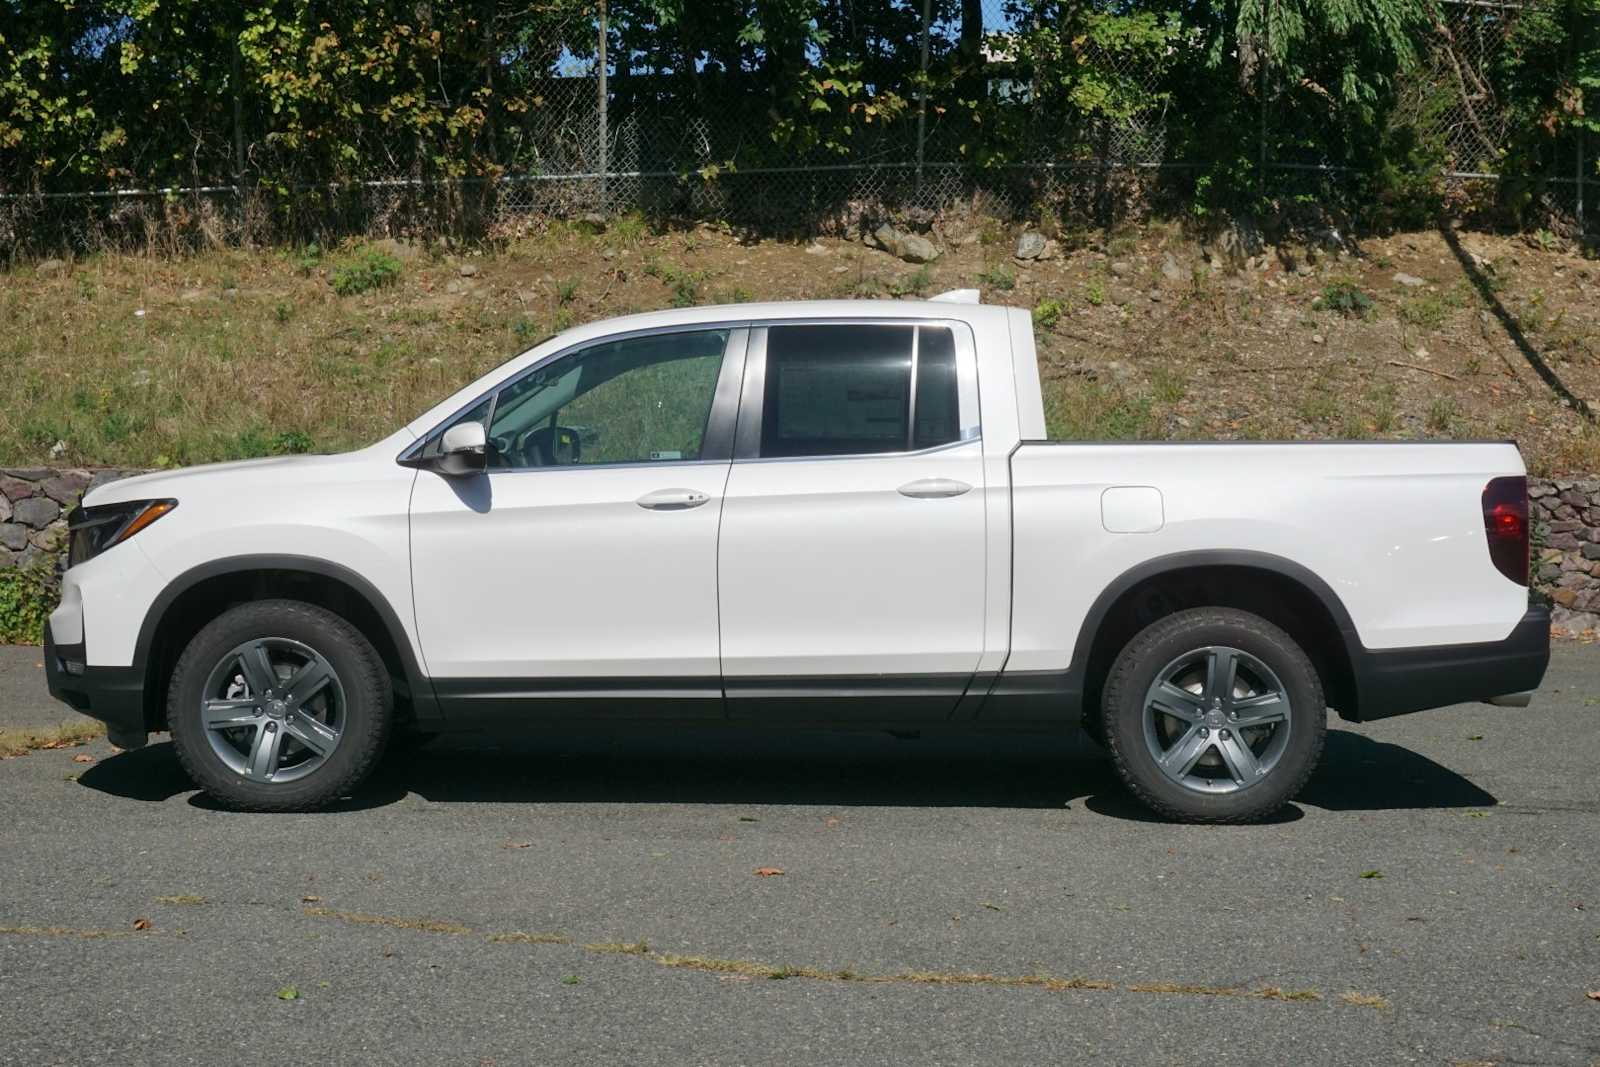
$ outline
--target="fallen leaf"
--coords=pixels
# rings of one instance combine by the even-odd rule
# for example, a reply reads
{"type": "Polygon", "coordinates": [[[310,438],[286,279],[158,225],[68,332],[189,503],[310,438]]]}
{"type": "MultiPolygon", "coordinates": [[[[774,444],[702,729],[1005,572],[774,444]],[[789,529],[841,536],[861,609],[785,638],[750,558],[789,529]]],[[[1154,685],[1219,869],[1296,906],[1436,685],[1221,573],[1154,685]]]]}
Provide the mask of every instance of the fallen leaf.
{"type": "Polygon", "coordinates": [[[95,762],[95,757],[85,754],[77,754],[72,757],[73,762],[83,764],[95,762]]]}
{"type": "Polygon", "coordinates": [[[756,868],[753,873],[758,876],[763,877],[781,876],[785,874],[785,870],[775,867],[766,866],[756,868]]]}
{"type": "Polygon", "coordinates": [[[300,995],[298,990],[292,986],[284,986],[277,991],[276,995],[279,1000],[290,1001],[298,999],[300,995]]]}
{"type": "Polygon", "coordinates": [[[1363,879],[1380,879],[1384,877],[1381,871],[1375,869],[1362,872],[1359,877],[1363,879]]]}
{"type": "Polygon", "coordinates": [[[525,849],[531,847],[531,842],[507,842],[500,846],[504,849],[525,849]]]}
{"type": "Polygon", "coordinates": [[[828,827],[836,827],[841,824],[842,820],[836,817],[830,817],[824,820],[824,825],[828,827]]]}
{"type": "Polygon", "coordinates": [[[754,823],[758,821],[757,817],[747,816],[739,816],[737,821],[742,822],[754,823]]]}
{"type": "Polygon", "coordinates": [[[1005,911],[1003,907],[988,901],[980,901],[980,906],[990,910],[999,911],[1005,911]]]}
{"type": "Polygon", "coordinates": [[[146,918],[139,918],[134,921],[133,925],[133,929],[138,931],[149,930],[153,924],[146,918]]]}
{"type": "Polygon", "coordinates": [[[319,903],[321,900],[320,896],[310,895],[306,895],[301,898],[301,903],[319,903]]]}
{"type": "Polygon", "coordinates": [[[1600,1001],[1600,990],[1591,990],[1586,993],[1586,997],[1591,1000],[1600,1001]]]}

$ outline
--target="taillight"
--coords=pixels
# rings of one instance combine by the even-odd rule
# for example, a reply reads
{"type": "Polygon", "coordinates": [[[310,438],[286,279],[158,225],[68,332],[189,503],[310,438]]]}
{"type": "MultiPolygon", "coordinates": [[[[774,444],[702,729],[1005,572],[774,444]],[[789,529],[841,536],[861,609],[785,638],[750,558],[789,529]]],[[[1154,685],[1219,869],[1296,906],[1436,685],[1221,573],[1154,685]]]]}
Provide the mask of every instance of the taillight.
{"type": "Polygon", "coordinates": [[[1526,587],[1529,581],[1529,540],[1527,487],[1525,476],[1495,478],[1488,483],[1482,494],[1482,508],[1490,557],[1496,568],[1509,579],[1526,587]]]}

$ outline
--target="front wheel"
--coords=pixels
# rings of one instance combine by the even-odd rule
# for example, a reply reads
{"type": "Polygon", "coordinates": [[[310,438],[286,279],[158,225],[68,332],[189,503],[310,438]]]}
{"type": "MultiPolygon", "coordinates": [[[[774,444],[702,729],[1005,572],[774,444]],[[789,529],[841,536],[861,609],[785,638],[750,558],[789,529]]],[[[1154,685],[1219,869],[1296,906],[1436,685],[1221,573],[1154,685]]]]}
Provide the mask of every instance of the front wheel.
{"type": "Polygon", "coordinates": [[[168,720],[176,751],[185,770],[201,789],[231,809],[259,811],[304,811],[322,807],[351,791],[375,766],[387,741],[392,718],[392,689],[383,662],[368,640],[347,620],[321,607],[291,600],[266,600],[235,606],[201,629],[178,659],[169,688],[168,720]]]}
{"type": "Polygon", "coordinates": [[[1254,821],[1277,811],[1303,787],[1320,758],[1326,731],[1326,706],[1318,673],[1301,648],[1283,630],[1257,615],[1235,609],[1202,608],[1180,612],[1151,624],[1127,645],[1114,663],[1104,689],[1103,716],[1107,745],[1120,776],[1141,801],[1158,813],[1182,821],[1220,823],[1254,821]]]}

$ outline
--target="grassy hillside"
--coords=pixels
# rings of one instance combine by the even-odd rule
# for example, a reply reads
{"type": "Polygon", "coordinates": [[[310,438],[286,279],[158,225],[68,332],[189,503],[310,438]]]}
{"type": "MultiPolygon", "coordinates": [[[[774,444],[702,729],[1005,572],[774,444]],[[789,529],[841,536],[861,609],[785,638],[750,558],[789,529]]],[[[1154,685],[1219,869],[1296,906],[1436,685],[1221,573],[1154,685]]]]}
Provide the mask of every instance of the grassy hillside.
{"type": "Polygon", "coordinates": [[[1425,232],[1364,242],[1353,252],[1281,248],[1240,273],[1209,267],[1201,250],[1172,228],[1150,227],[1062,242],[1057,258],[1023,265],[1011,258],[1016,231],[975,218],[934,233],[946,254],[930,267],[915,267],[857,243],[827,238],[810,246],[769,241],[750,244],[713,227],[655,235],[633,220],[616,221],[602,234],[563,225],[498,250],[455,255],[387,241],[335,250],[217,251],[177,260],[106,256],[0,274],[0,464],[173,465],[278,452],[335,450],[369,442],[528,344],[576,322],[676,304],[799,298],[927,294],[962,286],[980,286],[986,301],[1034,308],[1052,433],[1062,437],[1514,437],[1538,471],[1600,470],[1600,436],[1579,408],[1600,394],[1600,265],[1527,239],[1425,232]]]}

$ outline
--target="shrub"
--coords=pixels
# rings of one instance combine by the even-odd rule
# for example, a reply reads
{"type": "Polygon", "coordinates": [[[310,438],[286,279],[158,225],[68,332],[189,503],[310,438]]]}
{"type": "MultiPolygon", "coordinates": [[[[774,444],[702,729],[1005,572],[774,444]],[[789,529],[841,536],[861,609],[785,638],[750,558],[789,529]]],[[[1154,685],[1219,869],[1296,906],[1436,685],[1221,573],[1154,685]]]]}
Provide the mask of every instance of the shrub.
{"type": "Polygon", "coordinates": [[[25,570],[12,568],[0,570],[0,644],[35,644],[40,641],[43,627],[58,598],[53,567],[47,563],[41,563],[25,570]]]}
{"type": "Polygon", "coordinates": [[[1319,309],[1335,311],[1348,316],[1362,316],[1372,309],[1374,305],[1372,299],[1349,280],[1333,281],[1325,286],[1320,297],[1313,304],[1319,309]]]}
{"type": "Polygon", "coordinates": [[[978,279],[981,283],[997,290],[1008,291],[1015,287],[1015,272],[1005,264],[1001,263],[988,268],[983,271],[978,275],[978,279]]]}
{"type": "Polygon", "coordinates": [[[1052,329],[1066,309],[1061,301],[1050,297],[1039,302],[1033,309],[1032,318],[1035,326],[1044,329],[1052,329]]]}
{"type": "Polygon", "coordinates": [[[401,273],[401,264],[395,257],[381,250],[371,249],[356,259],[337,268],[331,278],[332,287],[340,296],[352,296],[392,284],[398,279],[401,273]]]}

